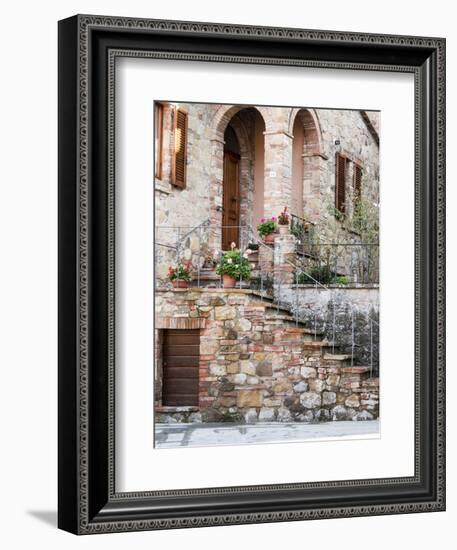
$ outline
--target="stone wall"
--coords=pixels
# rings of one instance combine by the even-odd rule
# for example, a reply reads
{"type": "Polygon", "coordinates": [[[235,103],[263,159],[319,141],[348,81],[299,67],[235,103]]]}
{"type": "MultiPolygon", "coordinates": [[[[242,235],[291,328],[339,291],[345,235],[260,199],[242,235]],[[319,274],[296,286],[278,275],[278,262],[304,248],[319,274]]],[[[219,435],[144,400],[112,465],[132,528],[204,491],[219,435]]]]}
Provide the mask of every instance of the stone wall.
{"type": "Polygon", "coordinates": [[[318,286],[304,285],[285,285],[275,291],[281,293],[277,297],[282,305],[288,307],[294,316],[298,313],[299,318],[314,330],[322,334],[327,341],[334,341],[340,350],[345,353],[354,353],[358,364],[369,366],[376,375],[379,371],[379,286],[375,284],[368,285],[356,284],[354,285],[328,285],[327,289],[318,286]]]}
{"type": "MultiPolygon", "coordinates": [[[[364,197],[374,203],[379,205],[379,144],[374,138],[364,119],[361,111],[353,110],[337,110],[319,109],[314,111],[318,117],[321,134],[321,152],[326,160],[320,162],[317,168],[320,172],[319,185],[315,184],[312,188],[305,186],[304,217],[322,226],[334,222],[330,207],[334,204],[335,178],[335,153],[343,153],[349,158],[349,163],[346,186],[347,192],[347,214],[351,217],[352,209],[352,181],[354,162],[358,162],[363,167],[362,180],[362,193],[364,197]]],[[[369,111],[370,123],[379,128],[379,112],[369,111]]]]}
{"type": "Polygon", "coordinates": [[[196,421],[213,422],[229,421],[239,423],[343,420],[368,420],[378,417],[379,391],[378,379],[369,377],[369,368],[350,365],[345,356],[330,351],[328,342],[319,335],[315,338],[313,330],[302,324],[296,325],[292,317],[259,299],[249,290],[193,289],[189,290],[165,290],[156,292],[156,343],[160,342],[160,329],[200,328],[199,407],[163,407],[160,400],[161,374],[160,349],[156,349],[155,404],[156,422],[196,421]]]}

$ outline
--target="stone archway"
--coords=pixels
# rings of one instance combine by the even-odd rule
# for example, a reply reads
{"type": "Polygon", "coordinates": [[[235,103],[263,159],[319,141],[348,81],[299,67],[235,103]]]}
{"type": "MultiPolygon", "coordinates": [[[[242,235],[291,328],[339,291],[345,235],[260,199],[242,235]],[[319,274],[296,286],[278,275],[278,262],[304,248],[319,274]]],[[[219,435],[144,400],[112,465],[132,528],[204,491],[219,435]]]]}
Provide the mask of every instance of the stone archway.
{"type": "Polygon", "coordinates": [[[240,245],[247,244],[248,229],[254,225],[254,210],[263,212],[264,146],[263,142],[266,124],[264,116],[268,114],[265,108],[250,106],[223,105],[218,107],[213,119],[211,144],[212,150],[212,159],[210,189],[210,218],[211,230],[210,237],[211,247],[216,250],[220,250],[222,238],[221,227],[223,218],[224,176],[224,134],[229,124],[235,134],[239,145],[240,194],[239,217],[239,224],[244,229],[240,235],[240,245]]]}
{"type": "Polygon", "coordinates": [[[291,109],[289,120],[289,129],[294,139],[292,150],[292,211],[298,216],[314,222],[318,221],[321,213],[321,174],[323,170],[323,164],[327,159],[323,151],[321,130],[319,120],[314,109],[291,109]]]}

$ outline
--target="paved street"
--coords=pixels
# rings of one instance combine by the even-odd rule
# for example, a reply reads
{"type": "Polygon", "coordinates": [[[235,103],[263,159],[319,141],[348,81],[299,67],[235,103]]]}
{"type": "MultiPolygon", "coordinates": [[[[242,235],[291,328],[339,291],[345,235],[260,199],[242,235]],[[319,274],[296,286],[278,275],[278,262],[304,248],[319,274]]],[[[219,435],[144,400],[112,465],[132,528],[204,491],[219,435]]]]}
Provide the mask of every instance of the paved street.
{"type": "Polygon", "coordinates": [[[270,423],[251,425],[225,424],[216,423],[200,424],[156,424],[155,448],[191,447],[274,443],[309,440],[343,438],[347,439],[368,438],[376,438],[379,434],[379,419],[370,421],[343,421],[323,423],[270,423]]]}

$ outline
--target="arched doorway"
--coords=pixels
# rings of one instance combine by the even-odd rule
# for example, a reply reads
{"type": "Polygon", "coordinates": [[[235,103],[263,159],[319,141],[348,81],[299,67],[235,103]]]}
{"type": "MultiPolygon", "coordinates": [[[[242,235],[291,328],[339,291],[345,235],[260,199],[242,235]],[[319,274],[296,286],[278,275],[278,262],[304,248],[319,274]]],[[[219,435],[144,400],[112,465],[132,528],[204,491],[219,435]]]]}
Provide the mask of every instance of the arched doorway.
{"type": "Polygon", "coordinates": [[[320,214],[321,194],[320,184],[321,162],[325,158],[322,152],[321,137],[319,122],[316,114],[313,110],[303,109],[295,109],[291,112],[290,127],[293,136],[292,155],[292,197],[291,212],[300,218],[305,218],[310,221],[318,221],[320,214]]]}
{"type": "Polygon", "coordinates": [[[258,219],[263,216],[264,206],[264,157],[265,153],[264,140],[265,125],[263,117],[255,107],[245,107],[234,113],[228,121],[223,136],[222,188],[221,245],[222,250],[228,250],[233,241],[237,247],[245,248],[252,227],[255,231],[258,219]]]}
{"type": "Polygon", "coordinates": [[[222,212],[222,250],[229,250],[232,242],[239,247],[240,225],[240,149],[238,140],[235,131],[229,123],[226,129],[224,136],[223,187],[222,212]]]}
{"type": "Polygon", "coordinates": [[[304,127],[302,117],[297,115],[294,122],[293,129],[292,163],[292,196],[291,213],[301,218],[303,217],[304,209],[303,203],[304,183],[304,160],[303,156],[304,152],[304,127]]]}

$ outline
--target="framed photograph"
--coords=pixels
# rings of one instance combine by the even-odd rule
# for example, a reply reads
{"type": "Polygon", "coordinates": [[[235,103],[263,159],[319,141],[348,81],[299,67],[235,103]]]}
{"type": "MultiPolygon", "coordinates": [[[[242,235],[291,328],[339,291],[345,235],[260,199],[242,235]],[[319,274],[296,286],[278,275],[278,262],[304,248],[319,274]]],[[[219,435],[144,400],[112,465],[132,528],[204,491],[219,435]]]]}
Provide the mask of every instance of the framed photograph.
{"type": "Polygon", "coordinates": [[[436,511],[445,510],[444,317],[445,39],[79,15],[59,21],[59,528],[79,534],[436,511]]]}

